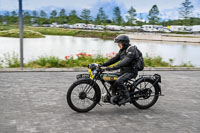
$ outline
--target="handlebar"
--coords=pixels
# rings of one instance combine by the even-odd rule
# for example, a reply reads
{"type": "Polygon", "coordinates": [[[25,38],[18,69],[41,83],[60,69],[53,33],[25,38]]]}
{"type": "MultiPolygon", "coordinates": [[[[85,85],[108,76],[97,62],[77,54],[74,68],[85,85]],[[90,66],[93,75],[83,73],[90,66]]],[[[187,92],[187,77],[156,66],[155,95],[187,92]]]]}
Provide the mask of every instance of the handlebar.
{"type": "Polygon", "coordinates": [[[90,69],[93,71],[93,70],[97,70],[98,72],[98,70],[103,72],[107,70],[105,69],[108,67],[101,66],[95,63],[91,63],[93,64],[89,64],[88,67],[90,69]]]}

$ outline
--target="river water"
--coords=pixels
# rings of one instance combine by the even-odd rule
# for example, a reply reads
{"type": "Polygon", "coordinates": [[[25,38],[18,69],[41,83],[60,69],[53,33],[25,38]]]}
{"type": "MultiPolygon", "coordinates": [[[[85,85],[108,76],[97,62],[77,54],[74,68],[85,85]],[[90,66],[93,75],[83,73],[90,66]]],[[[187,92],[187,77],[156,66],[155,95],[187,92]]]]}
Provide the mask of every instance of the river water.
{"type": "MultiPolygon", "coordinates": [[[[63,60],[65,56],[73,55],[77,54],[81,52],[85,52],[88,54],[101,54],[105,56],[110,53],[114,52],[118,52],[119,50],[118,46],[111,40],[106,40],[95,38],[84,38],[80,37],[62,36],[46,36],[46,38],[28,39],[24,39],[24,62],[28,62],[28,61],[36,59],[41,56],[56,56],[63,60]]],[[[200,60],[199,62],[200,54],[200,44],[187,43],[167,42],[163,42],[141,41],[131,41],[131,45],[136,45],[142,52],[144,56],[148,54],[148,56],[161,56],[166,62],[170,59],[174,59],[174,65],[179,65],[183,63],[188,63],[189,61],[196,66],[200,66],[200,60]]],[[[3,54],[8,53],[12,54],[14,52],[19,55],[19,38],[14,38],[0,37],[0,58],[2,58],[3,54]]]]}

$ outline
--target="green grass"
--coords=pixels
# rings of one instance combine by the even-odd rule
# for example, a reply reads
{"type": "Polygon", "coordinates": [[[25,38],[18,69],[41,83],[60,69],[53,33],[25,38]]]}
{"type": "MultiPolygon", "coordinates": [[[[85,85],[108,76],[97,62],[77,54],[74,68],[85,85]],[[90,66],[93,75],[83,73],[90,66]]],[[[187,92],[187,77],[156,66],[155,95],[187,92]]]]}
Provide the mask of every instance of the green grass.
{"type": "Polygon", "coordinates": [[[0,31],[9,30],[13,29],[17,29],[19,27],[16,25],[0,25],[0,31]]]}
{"type": "MultiPolygon", "coordinates": [[[[76,29],[71,29],[57,28],[43,27],[39,27],[25,26],[24,29],[25,29],[24,34],[24,38],[38,38],[45,37],[42,35],[51,35],[68,36],[86,37],[102,38],[103,39],[112,39],[116,37],[116,36],[120,34],[119,32],[115,32],[101,31],[91,31],[76,29]]],[[[0,25],[0,36],[5,37],[19,37],[19,33],[18,26],[16,25],[4,26],[0,25]]]]}
{"type": "Polygon", "coordinates": [[[71,29],[58,28],[54,28],[38,27],[32,27],[28,26],[30,27],[25,27],[25,29],[29,29],[34,31],[39,32],[46,35],[63,35],[70,36],[87,37],[92,37],[106,39],[112,39],[121,33],[116,32],[98,31],[89,31],[85,30],[71,29]]]}
{"type": "MultiPolygon", "coordinates": [[[[0,36],[3,37],[10,37],[19,38],[19,30],[17,29],[12,29],[10,30],[6,30],[0,31],[0,36]]],[[[45,36],[38,32],[37,32],[30,30],[24,30],[24,38],[44,38],[45,36]]]]}
{"type": "Polygon", "coordinates": [[[1,61],[0,67],[4,67],[1,65],[6,64],[4,65],[10,68],[13,68],[20,67],[20,63],[19,59],[18,54],[17,54],[13,52],[12,54],[6,53],[5,55],[4,53],[4,58],[2,59],[0,59],[1,61]]]}

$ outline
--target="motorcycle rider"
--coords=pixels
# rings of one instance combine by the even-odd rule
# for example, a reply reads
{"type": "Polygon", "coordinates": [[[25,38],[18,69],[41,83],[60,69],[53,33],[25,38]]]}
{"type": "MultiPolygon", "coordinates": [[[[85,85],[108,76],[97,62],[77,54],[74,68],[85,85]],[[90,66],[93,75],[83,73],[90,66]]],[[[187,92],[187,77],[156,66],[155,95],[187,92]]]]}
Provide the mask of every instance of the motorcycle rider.
{"type": "Polygon", "coordinates": [[[133,78],[136,78],[138,73],[138,70],[134,68],[134,63],[136,60],[136,56],[137,58],[138,54],[134,47],[131,47],[130,42],[130,40],[128,36],[124,35],[118,35],[114,40],[115,43],[118,43],[118,45],[120,49],[116,56],[112,58],[106,62],[102,64],[102,66],[106,66],[108,71],[120,69],[120,76],[115,82],[112,87],[112,93],[113,97],[115,97],[116,89],[114,89],[118,87],[118,88],[123,90],[124,92],[125,98],[123,99],[125,103],[126,102],[130,100],[130,95],[127,88],[124,86],[124,82],[125,82],[133,78]],[[107,67],[117,62],[120,61],[118,64],[112,67],[107,67]]]}

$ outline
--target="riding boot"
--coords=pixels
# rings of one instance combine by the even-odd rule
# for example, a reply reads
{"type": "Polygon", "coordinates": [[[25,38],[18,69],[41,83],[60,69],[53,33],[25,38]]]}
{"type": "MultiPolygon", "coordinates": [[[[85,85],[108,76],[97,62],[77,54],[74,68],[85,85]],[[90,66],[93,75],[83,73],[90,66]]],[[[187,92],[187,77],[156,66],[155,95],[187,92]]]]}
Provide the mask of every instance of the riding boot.
{"type": "Polygon", "coordinates": [[[126,99],[130,99],[130,94],[128,90],[129,89],[125,89],[124,91],[124,95],[126,99]]]}
{"type": "Polygon", "coordinates": [[[109,90],[111,91],[111,95],[114,96],[116,95],[116,91],[118,91],[114,88],[116,87],[111,86],[109,90]]]}
{"type": "Polygon", "coordinates": [[[126,89],[127,90],[123,90],[124,96],[124,98],[118,103],[121,104],[125,104],[125,103],[130,101],[130,94],[128,90],[126,89]]]}

